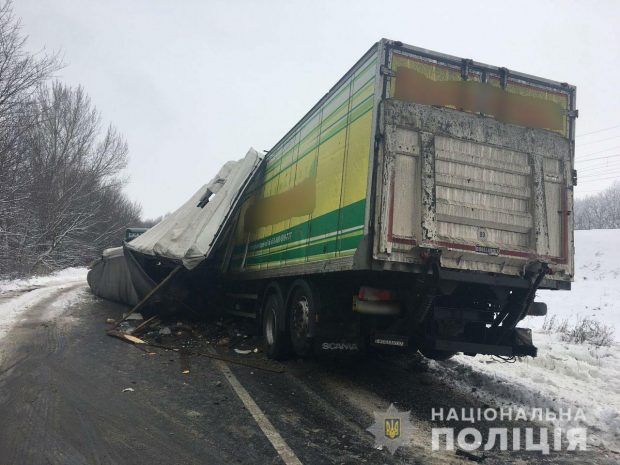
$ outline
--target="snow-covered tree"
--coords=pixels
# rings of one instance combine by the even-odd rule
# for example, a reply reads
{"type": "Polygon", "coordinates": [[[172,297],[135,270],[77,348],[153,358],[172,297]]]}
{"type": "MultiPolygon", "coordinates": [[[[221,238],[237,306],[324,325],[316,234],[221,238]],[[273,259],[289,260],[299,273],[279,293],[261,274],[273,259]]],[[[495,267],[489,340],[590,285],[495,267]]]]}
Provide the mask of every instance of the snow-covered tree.
{"type": "Polygon", "coordinates": [[[71,88],[59,82],[48,83],[54,72],[61,67],[56,55],[28,53],[25,48],[25,38],[21,35],[19,22],[13,15],[11,2],[0,5],[0,275],[46,270],[87,263],[98,255],[103,248],[121,244],[124,228],[140,223],[140,207],[128,200],[122,191],[125,180],[122,173],[128,161],[128,147],[124,139],[113,126],[102,127],[100,115],[82,88],[71,88]]]}
{"type": "Polygon", "coordinates": [[[598,194],[575,200],[575,229],[616,229],[620,228],[620,182],[616,182],[609,188],[598,194]]]}

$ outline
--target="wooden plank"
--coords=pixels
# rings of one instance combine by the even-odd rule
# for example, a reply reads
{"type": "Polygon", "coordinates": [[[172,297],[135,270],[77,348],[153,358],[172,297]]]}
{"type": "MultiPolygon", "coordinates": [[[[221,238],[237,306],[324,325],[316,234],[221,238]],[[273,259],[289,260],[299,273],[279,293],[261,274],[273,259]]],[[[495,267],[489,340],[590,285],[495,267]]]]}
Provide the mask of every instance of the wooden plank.
{"type": "Polygon", "coordinates": [[[159,320],[156,314],[153,316],[144,321],[134,329],[131,333],[133,335],[138,335],[144,331],[151,323],[156,322],[154,323],[159,323],[159,320]]]}
{"type": "Polygon", "coordinates": [[[122,322],[126,320],[128,316],[136,312],[145,306],[148,301],[160,290],[171,281],[174,276],[183,268],[180,264],[176,267],[158,284],[137,304],[133,307],[131,311],[115,325],[112,329],[116,329],[122,322]]]}
{"type": "Polygon", "coordinates": [[[147,344],[146,341],[134,336],[120,332],[120,331],[111,330],[107,332],[108,335],[134,344],[147,344]]]}

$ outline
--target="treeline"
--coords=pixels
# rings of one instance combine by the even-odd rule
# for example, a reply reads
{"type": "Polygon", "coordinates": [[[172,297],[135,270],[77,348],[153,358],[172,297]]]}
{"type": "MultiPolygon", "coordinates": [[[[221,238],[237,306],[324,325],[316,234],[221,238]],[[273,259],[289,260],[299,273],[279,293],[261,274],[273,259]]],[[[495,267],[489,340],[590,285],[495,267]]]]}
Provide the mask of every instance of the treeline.
{"type": "Polygon", "coordinates": [[[140,207],[127,199],[122,190],[125,180],[122,173],[128,162],[128,146],[123,138],[113,126],[103,127],[100,115],[82,88],[74,88],[52,79],[62,65],[57,55],[27,53],[25,46],[25,38],[21,31],[19,20],[14,17],[11,2],[6,2],[0,9],[0,277],[47,271],[72,266],[85,265],[107,247],[121,244],[125,227],[140,224],[140,207]]]}
{"type": "Polygon", "coordinates": [[[598,194],[580,199],[576,199],[574,208],[576,229],[616,229],[620,228],[620,182],[616,182],[609,188],[598,194]]]}

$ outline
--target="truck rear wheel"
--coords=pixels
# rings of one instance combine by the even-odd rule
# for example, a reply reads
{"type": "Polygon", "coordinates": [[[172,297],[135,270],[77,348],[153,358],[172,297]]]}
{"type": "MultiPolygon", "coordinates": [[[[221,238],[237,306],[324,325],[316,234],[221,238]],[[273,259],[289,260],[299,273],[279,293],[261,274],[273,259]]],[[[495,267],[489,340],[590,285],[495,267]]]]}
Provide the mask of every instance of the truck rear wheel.
{"type": "Polygon", "coordinates": [[[289,300],[288,316],[289,326],[289,331],[292,347],[298,357],[305,357],[311,354],[313,344],[313,327],[316,315],[317,297],[312,288],[307,282],[302,280],[294,284],[292,294],[289,300]]]}
{"type": "Polygon", "coordinates": [[[265,302],[262,314],[262,321],[263,339],[266,353],[269,358],[279,360],[285,358],[287,350],[287,340],[285,328],[281,321],[283,313],[283,309],[284,305],[281,297],[278,293],[274,292],[267,297],[265,302]]]}

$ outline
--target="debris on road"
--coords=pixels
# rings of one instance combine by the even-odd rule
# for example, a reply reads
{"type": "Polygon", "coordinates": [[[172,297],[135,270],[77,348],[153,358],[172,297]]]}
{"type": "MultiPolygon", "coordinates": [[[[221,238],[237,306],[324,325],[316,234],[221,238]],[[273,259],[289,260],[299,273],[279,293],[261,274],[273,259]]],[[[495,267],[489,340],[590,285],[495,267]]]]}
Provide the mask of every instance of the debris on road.
{"type": "Polygon", "coordinates": [[[111,330],[106,333],[109,335],[125,341],[130,342],[134,344],[145,344],[147,343],[143,340],[139,338],[123,332],[120,332],[115,330],[111,330]]]}
{"type": "Polygon", "coordinates": [[[135,312],[137,313],[133,313],[125,315],[124,316],[124,320],[128,321],[131,320],[144,320],[144,319],[141,313],[139,313],[135,312]]]}
{"type": "Polygon", "coordinates": [[[123,389],[122,393],[123,391],[123,393],[128,392],[132,392],[136,391],[132,388],[131,387],[123,389]]]}
{"type": "MultiPolygon", "coordinates": [[[[236,326],[234,320],[221,320],[207,322],[169,321],[161,321],[166,319],[160,315],[155,315],[143,321],[128,319],[122,321],[114,328],[107,331],[108,335],[139,346],[147,346],[181,353],[185,356],[202,356],[226,362],[272,372],[281,373],[285,371],[282,364],[266,359],[257,346],[258,342],[258,337],[252,333],[236,326]],[[216,346],[219,350],[213,351],[212,346],[216,346]],[[132,326],[139,322],[138,326],[132,326]]],[[[149,355],[158,353],[151,351],[144,351],[149,355]]],[[[183,374],[188,374],[190,370],[184,370],[183,374]]]]}
{"type": "Polygon", "coordinates": [[[156,315],[151,317],[144,321],[134,329],[133,330],[131,334],[137,336],[143,332],[144,332],[150,327],[158,325],[160,322],[159,318],[156,315]]]}
{"type": "Polygon", "coordinates": [[[109,319],[106,319],[106,323],[109,324],[115,324],[116,322],[116,320],[111,318],[107,318],[109,319]]]}
{"type": "Polygon", "coordinates": [[[487,457],[486,455],[479,456],[471,453],[462,449],[457,448],[455,452],[456,455],[459,456],[466,458],[468,460],[480,463],[484,461],[487,457]]]}

